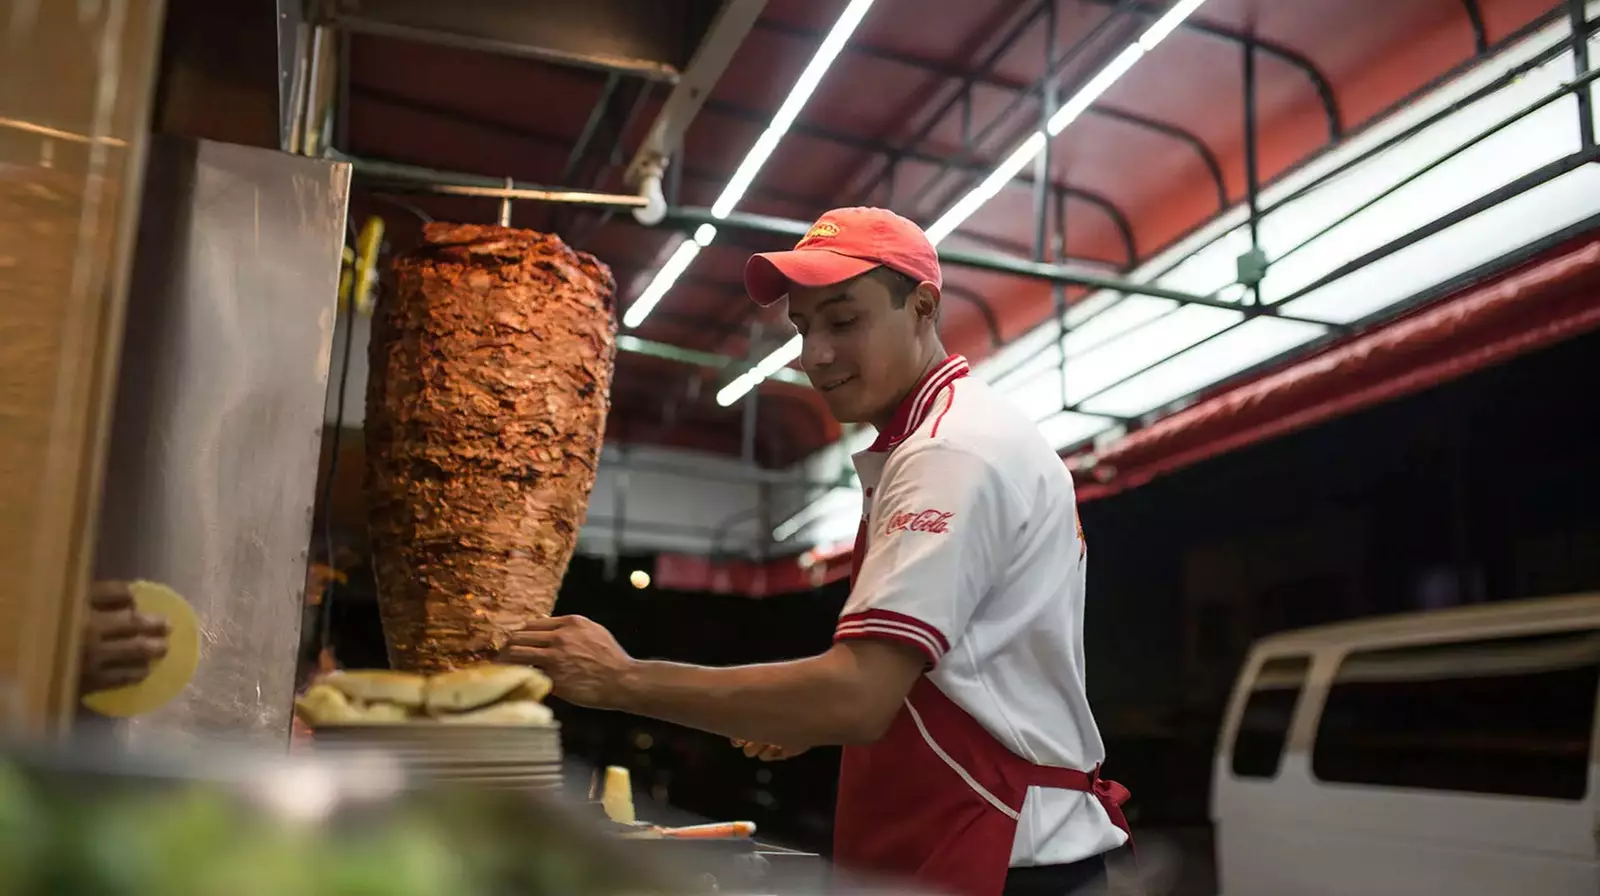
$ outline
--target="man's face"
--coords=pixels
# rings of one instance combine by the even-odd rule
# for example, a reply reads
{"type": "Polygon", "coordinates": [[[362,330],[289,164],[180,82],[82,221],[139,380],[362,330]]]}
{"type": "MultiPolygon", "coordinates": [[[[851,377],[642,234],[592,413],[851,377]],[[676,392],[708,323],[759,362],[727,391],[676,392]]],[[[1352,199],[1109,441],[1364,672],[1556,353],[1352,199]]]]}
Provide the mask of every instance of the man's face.
{"type": "Polygon", "coordinates": [[[912,288],[876,271],[843,283],[821,288],[794,287],[788,297],[788,316],[803,339],[800,361],[812,384],[820,393],[839,422],[884,424],[923,371],[921,338],[932,325],[932,298],[919,290],[908,297],[895,290],[912,288]]]}

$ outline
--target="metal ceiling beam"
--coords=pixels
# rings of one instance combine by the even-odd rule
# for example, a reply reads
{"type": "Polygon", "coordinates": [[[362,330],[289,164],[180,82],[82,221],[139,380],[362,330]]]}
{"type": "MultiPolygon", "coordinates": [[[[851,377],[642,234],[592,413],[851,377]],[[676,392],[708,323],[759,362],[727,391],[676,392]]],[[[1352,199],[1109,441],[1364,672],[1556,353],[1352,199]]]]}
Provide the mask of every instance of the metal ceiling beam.
{"type": "MultiPolygon", "coordinates": [[[[789,130],[793,133],[894,160],[907,160],[939,167],[943,170],[958,170],[976,176],[987,175],[999,161],[971,157],[964,159],[938,155],[930,152],[890,145],[872,138],[797,121],[789,130]]],[[[1130,258],[1138,257],[1130,217],[1114,201],[1100,193],[1062,181],[1052,180],[1051,187],[1073,198],[1095,206],[1110,218],[1119,235],[1130,258]]],[[[717,99],[705,104],[708,111],[756,124],[764,124],[765,116],[717,99]]],[[[1011,182],[1017,186],[1032,188],[1035,182],[1035,175],[1025,173],[1011,182]]]]}
{"type": "MultiPolygon", "coordinates": [[[[940,62],[861,42],[849,42],[844,51],[915,69],[943,79],[982,86],[1016,95],[1030,93],[1032,86],[991,71],[974,73],[940,62]]],[[[1217,156],[1199,136],[1185,128],[1101,103],[1095,103],[1087,108],[1088,113],[1181,142],[1196,154],[1207,170],[1217,191],[1220,210],[1228,206],[1228,196],[1220,162],[1217,156]]],[[[820,41],[825,33],[817,29],[764,19],[757,23],[758,28],[801,40],[820,41]]]]}
{"type": "MultiPolygon", "coordinates": [[[[1300,70],[1310,81],[1323,106],[1328,123],[1330,142],[1340,139],[1344,131],[1342,114],[1330,81],[1309,57],[1285,45],[1250,34],[1189,16],[1179,27],[1185,30],[1233,43],[1239,46],[1254,46],[1256,50],[1300,70]]],[[[1148,17],[1158,17],[1167,11],[1163,4],[1122,0],[1082,0],[1096,6],[1124,8],[1148,17]]]]}
{"type": "MultiPolygon", "coordinates": [[[[1027,278],[1170,299],[1179,302],[1223,307],[1238,311],[1235,304],[1165,288],[1154,284],[1138,284],[1074,267],[1042,263],[997,254],[941,248],[939,254],[942,263],[1010,274],[1027,278]]],[[[709,209],[677,208],[668,211],[667,221],[688,230],[710,222],[716,226],[798,238],[803,237],[810,227],[809,222],[736,212],[722,218],[713,217],[709,209]]]]}
{"type": "Polygon", "coordinates": [[[1486,25],[1478,0],[1461,0],[1465,12],[1468,18],[1474,37],[1475,52],[1479,55],[1485,54],[1489,48],[1489,43],[1486,25]]]}
{"type": "MultiPolygon", "coordinates": [[[[1570,42],[1574,60],[1575,73],[1580,77],[1590,73],[1589,42],[1590,25],[1587,19],[1586,0],[1566,0],[1565,5],[1572,34],[1570,42]]],[[[1586,149],[1594,147],[1596,143],[1595,118],[1592,91],[1585,89],[1576,92],[1580,145],[1586,149]]]]}
{"type": "MultiPolygon", "coordinates": [[[[1326,322],[1280,313],[1273,307],[1244,307],[1237,303],[1166,288],[1152,283],[1139,284],[1071,266],[1043,263],[991,253],[942,248],[938,252],[941,263],[990,271],[1043,281],[1166,299],[1185,304],[1198,305],[1326,326],[1326,322]]],[[[722,218],[713,217],[709,209],[680,207],[668,211],[665,221],[687,232],[705,223],[713,223],[716,227],[801,238],[810,229],[809,222],[736,212],[722,218]]]]}
{"type": "MultiPolygon", "coordinates": [[[[681,78],[664,104],[626,170],[626,182],[635,187],[650,180],[658,184],[671,156],[680,148],[685,132],[716,85],[736,51],[765,8],[766,0],[726,0],[712,21],[681,78]]],[[[562,6],[582,6],[590,0],[577,3],[555,4],[562,6]]],[[[660,0],[642,0],[647,3],[656,3],[660,0]]]]}

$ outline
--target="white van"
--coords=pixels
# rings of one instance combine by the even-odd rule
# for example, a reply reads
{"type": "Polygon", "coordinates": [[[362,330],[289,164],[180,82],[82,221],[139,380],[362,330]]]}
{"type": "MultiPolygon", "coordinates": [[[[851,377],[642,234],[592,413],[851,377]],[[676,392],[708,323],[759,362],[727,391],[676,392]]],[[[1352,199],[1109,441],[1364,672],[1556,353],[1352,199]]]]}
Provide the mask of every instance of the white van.
{"type": "Polygon", "coordinates": [[[1325,626],[1269,637],[1255,644],[1229,703],[1215,763],[1212,808],[1221,894],[1228,896],[1594,896],[1600,893],[1600,726],[1597,722],[1597,686],[1600,682],[1600,594],[1494,604],[1325,626]]]}

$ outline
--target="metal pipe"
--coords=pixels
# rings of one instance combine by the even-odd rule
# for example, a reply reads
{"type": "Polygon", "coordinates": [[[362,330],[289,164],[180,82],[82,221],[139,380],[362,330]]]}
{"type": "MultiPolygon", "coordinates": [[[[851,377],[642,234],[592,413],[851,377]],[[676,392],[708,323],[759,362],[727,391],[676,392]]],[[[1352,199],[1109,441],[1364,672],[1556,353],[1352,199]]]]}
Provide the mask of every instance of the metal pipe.
{"type": "Polygon", "coordinates": [[[627,450],[623,449],[624,463],[623,467],[617,474],[613,489],[613,510],[615,515],[611,526],[613,547],[613,556],[620,557],[625,545],[625,534],[627,525],[626,502],[626,494],[629,489],[629,475],[625,461],[627,450]]]}
{"type": "MultiPolygon", "coordinates": [[[[1076,268],[987,253],[941,248],[938,253],[942,263],[1015,275],[1032,279],[1167,299],[1183,303],[1241,311],[1239,304],[1170,289],[1153,284],[1139,284],[1076,268]]],[[[803,222],[769,216],[735,212],[723,218],[715,218],[707,208],[678,208],[668,211],[667,221],[690,230],[704,223],[714,223],[720,227],[801,238],[810,226],[803,222]]],[[[1285,319],[1298,319],[1284,314],[1285,319]]]]}
{"type": "Polygon", "coordinates": [[[298,142],[290,151],[306,155],[319,155],[317,147],[313,146],[313,136],[320,128],[320,123],[317,119],[319,86],[323,74],[324,58],[323,46],[328,32],[322,25],[314,25],[312,30],[305,90],[303,96],[304,110],[299,116],[301,124],[298,134],[298,142]]]}
{"type": "MultiPolygon", "coordinates": [[[[619,350],[722,371],[740,362],[725,356],[641,339],[632,335],[622,334],[617,337],[617,345],[619,350]]],[[[809,386],[809,381],[801,374],[789,368],[782,368],[769,378],[794,385],[809,386]]]]}
{"type": "MultiPolygon", "coordinates": [[[[1576,76],[1583,76],[1589,69],[1588,35],[1590,30],[1584,0],[1566,0],[1566,7],[1572,33],[1571,44],[1574,57],[1574,71],[1576,76]]],[[[1594,121],[1594,107],[1590,89],[1576,91],[1580,140],[1581,145],[1586,148],[1594,146],[1596,141],[1594,121]]]]}
{"type": "MultiPolygon", "coordinates": [[[[743,403],[741,425],[741,458],[748,463],[754,463],[758,421],[759,389],[754,389],[743,403]]],[[[761,344],[763,326],[759,319],[750,323],[749,340],[751,346],[756,346],[761,344]]]]}
{"type": "Polygon", "coordinates": [[[518,200],[619,208],[644,208],[648,198],[640,195],[599,193],[519,184],[512,178],[496,178],[446,171],[352,156],[341,153],[330,153],[331,158],[352,163],[355,178],[382,184],[389,189],[403,192],[518,200]]]}
{"type": "Polygon", "coordinates": [[[1462,0],[1463,7],[1469,21],[1474,37],[1474,49],[1476,54],[1481,56],[1488,52],[1489,44],[1486,25],[1480,5],[1476,0],[1462,0]]]}
{"type": "MultiPolygon", "coordinates": [[[[1068,383],[1066,339],[1069,331],[1069,307],[1066,295],[1066,287],[1061,284],[1052,284],[1053,310],[1057,319],[1058,368],[1060,384],[1060,407],[1067,407],[1068,383]]],[[[1057,261],[1066,254],[1067,227],[1066,200],[1063,195],[1056,195],[1056,232],[1058,249],[1053,260],[1057,261]]]]}
{"type": "MultiPolygon", "coordinates": [[[[1242,76],[1243,84],[1242,91],[1246,181],[1246,196],[1250,245],[1252,254],[1258,252],[1260,247],[1260,220],[1259,199],[1260,183],[1258,149],[1256,47],[1254,43],[1246,43],[1243,48],[1242,76]]],[[[1250,285],[1252,304],[1261,305],[1259,281],[1250,285]]]]}
{"type": "MultiPolygon", "coordinates": [[[[1049,237],[1049,202],[1051,197],[1050,184],[1052,173],[1052,141],[1046,139],[1043,151],[1035,158],[1034,206],[1035,220],[1034,261],[1047,262],[1046,254],[1049,237]]],[[[1046,7],[1044,43],[1044,63],[1047,69],[1053,58],[1058,27],[1059,0],[1048,0],[1046,7]]],[[[1040,107],[1040,130],[1048,133],[1048,121],[1056,106],[1056,84],[1054,79],[1046,79],[1039,85],[1040,107]]]]}
{"type": "Polygon", "coordinates": [[[341,150],[349,147],[351,92],[351,36],[342,30],[338,33],[339,45],[339,56],[337,66],[336,122],[334,132],[334,139],[330,145],[341,150]]]}
{"type": "MultiPolygon", "coordinates": [[[[512,198],[508,195],[501,197],[498,217],[500,226],[510,228],[512,218],[512,198]]],[[[505,189],[509,191],[515,189],[515,184],[513,178],[507,177],[504,184],[505,189]]]]}

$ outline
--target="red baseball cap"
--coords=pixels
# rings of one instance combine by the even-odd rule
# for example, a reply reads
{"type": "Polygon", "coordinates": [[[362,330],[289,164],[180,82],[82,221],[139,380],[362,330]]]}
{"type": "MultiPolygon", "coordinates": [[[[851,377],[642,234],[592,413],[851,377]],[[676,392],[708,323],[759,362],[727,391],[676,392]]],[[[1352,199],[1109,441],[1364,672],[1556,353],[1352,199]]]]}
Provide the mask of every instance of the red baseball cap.
{"type": "Polygon", "coordinates": [[[809,287],[829,286],[858,276],[881,265],[913,278],[942,288],[942,275],[936,250],[919,225],[886,209],[866,207],[832,209],[821,216],[792,250],[757,254],[748,259],[744,275],[747,292],[759,305],[769,306],[788,294],[791,284],[809,287]]]}

